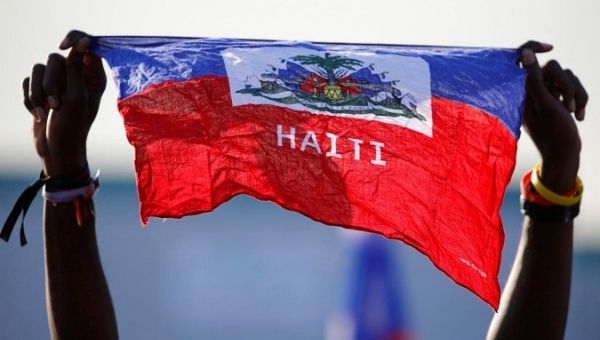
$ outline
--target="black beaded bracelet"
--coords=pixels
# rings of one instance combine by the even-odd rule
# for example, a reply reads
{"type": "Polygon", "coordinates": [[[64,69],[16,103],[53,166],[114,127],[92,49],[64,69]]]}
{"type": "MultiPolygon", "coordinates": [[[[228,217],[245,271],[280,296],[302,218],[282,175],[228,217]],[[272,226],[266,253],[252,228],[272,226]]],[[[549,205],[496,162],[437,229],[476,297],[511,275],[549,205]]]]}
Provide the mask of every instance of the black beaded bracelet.
{"type": "Polygon", "coordinates": [[[527,216],[534,220],[546,222],[565,223],[574,219],[580,213],[580,203],[570,206],[561,206],[559,205],[545,206],[534,203],[521,196],[521,212],[527,216]]]}

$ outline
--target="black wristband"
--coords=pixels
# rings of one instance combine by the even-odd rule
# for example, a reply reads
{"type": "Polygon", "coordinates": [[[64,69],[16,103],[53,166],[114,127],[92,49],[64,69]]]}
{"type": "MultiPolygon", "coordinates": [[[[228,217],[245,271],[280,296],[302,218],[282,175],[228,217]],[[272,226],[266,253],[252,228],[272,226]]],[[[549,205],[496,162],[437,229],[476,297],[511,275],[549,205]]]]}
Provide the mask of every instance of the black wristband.
{"type": "Polygon", "coordinates": [[[574,219],[580,213],[580,203],[570,206],[563,206],[557,205],[547,206],[539,205],[527,200],[521,195],[521,212],[525,215],[530,217],[531,219],[544,222],[567,223],[574,219]]]}
{"type": "Polygon", "coordinates": [[[92,181],[88,165],[86,163],[85,167],[73,175],[61,176],[55,177],[51,177],[45,185],[45,190],[48,192],[64,191],[84,187],[89,185],[92,181]]]}
{"type": "Polygon", "coordinates": [[[86,162],[85,167],[75,174],[71,176],[47,177],[42,170],[38,180],[25,189],[17,200],[0,231],[0,238],[8,242],[20,214],[21,216],[20,238],[21,246],[27,245],[27,240],[25,236],[24,225],[24,220],[27,213],[28,209],[39,190],[45,186],[47,192],[53,192],[64,191],[88,186],[94,181],[90,176],[89,168],[86,162]]]}

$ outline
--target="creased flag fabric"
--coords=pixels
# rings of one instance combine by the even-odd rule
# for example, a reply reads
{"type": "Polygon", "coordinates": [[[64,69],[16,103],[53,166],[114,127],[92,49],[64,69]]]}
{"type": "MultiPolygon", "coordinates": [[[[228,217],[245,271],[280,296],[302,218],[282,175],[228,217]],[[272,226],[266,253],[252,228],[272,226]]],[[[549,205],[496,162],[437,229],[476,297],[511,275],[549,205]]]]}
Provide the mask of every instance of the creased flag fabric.
{"type": "Polygon", "coordinates": [[[499,302],[498,274],[504,237],[499,211],[504,192],[514,167],[524,96],[525,73],[517,66],[518,50],[506,49],[425,47],[162,37],[93,37],[91,50],[108,61],[119,90],[118,108],[124,120],[128,140],[135,147],[135,164],[142,222],[147,223],[148,217],[179,217],[213,210],[222,203],[241,193],[272,202],[326,224],[368,231],[406,242],[430,258],[434,265],[497,309],[499,302]]]}

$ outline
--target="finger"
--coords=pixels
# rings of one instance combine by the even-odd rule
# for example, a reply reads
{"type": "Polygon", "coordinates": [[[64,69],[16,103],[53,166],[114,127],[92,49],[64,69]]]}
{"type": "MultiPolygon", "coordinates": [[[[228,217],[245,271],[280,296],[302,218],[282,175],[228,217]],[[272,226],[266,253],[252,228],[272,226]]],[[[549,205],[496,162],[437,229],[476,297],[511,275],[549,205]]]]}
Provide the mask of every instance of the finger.
{"type": "Polygon", "coordinates": [[[539,105],[546,103],[551,103],[554,99],[545,86],[544,81],[543,73],[538,63],[534,53],[531,49],[525,48],[521,54],[521,61],[527,73],[527,89],[535,103],[539,105]]]}
{"type": "Polygon", "coordinates": [[[563,103],[565,107],[571,112],[576,112],[575,92],[575,88],[573,83],[571,79],[556,60],[551,60],[544,66],[543,71],[547,78],[549,80],[556,85],[559,92],[562,96],[563,103]]]}
{"type": "Polygon", "coordinates": [[[536,41],[530,40],[519,47],[519,50],[522,51],[526,49],[529,49],[536,53],[542,53],[551,51],[554,47],[550,44],[544,43],[536,41]]]}
{"type": "Polygon", "coordinates": [[[29,95],[29,89],[30,77],[26,77],[23,81],[22,83],[23,95],[23,101],[24,105],[31,114],[33,114],[33,105],[31,102],[29,95]]]}
{"type": "Polygon", "coordinates": [[[587,104],[589,97],[587,92],[580,81],[578,77],[574,75],[574,73],[570,70],[565,70],[565,73],[569,76],[571,80],[574,85],[575,91],[575,100],[576,104],[575,117],[580,121],[584,120],[585,116],[585,108],[587,104]]]}
{"type": "Polygon", "coordinates": [[[71,93],[75,93],[82,90],[84,85],[84,58],[86,54],[87,48],[89,45],[89,39],[83,38],[77,42],[77,46],[75,46],[70,50],[65,62],[66,67],[67,81],[67,91],[70,91],[71,93]],[[84,43],[85,47],[83,51],[78,47],[83,40],[85,40],[84,43]]]}
{"type": "Polygon", "coordinates": [[[71,30],[66,36],[60,44],[58,48],[65,50],[70,48],[75,47],[82,53],[86,50],[89,45],[89,36],[87,33],[77,30],[71,30]],[[85,40],[87,40],[87,46],[85,46],[85,40]]]}
{"type": "Polygon", "coordinates": [[[98,94],[102,94],[105,88],[106,84],[106,74],[104,70],[101,58],[92,53],[86,53],[84,60],[84,78],[86,86],[91,92],[98,94]]]}
{"type": "Polygon", "coordinates": [[[46,69],[44,75],[42,87],[47,96],[47,100],[49,105],[52,109],[56,109],[60,105],[61,91],[63,89],[65,81],[65,58],[59,54],[50,54],[48,58],[46,69]]]}
{"type": "Polygon", "coordinates": [[[72,91],[81,90],[83,85],[83,60],[87,50],[88,50],[90,43],[89,35],[84,32],[77,30],[73,30],[68,33],[59,46],[62,49],[66,49],[70,48],[69,54],[66,60],[67,82],[67,91],[72,91]]]}
{"type": "Polygon", "coordinates": [[[39,121],[45,118],[46,112],[44,108],[44,96],[42,84],[45,70],[45,66],[41,64],[34,65],[30,79],[29,90],[29,98],[33,107],[33,111],[36,118],[39,121]]]}
{"type": "Polygon", "coordinates": [[[97,112],[99,107],[102,94],[104,92],[106,85],[106,74],[105,74],[101,59],[92,53],[87,53],[84,62],[84,78],[85,86],[88,92],[88,99],[91,110],[90,112],[97,112]]]}

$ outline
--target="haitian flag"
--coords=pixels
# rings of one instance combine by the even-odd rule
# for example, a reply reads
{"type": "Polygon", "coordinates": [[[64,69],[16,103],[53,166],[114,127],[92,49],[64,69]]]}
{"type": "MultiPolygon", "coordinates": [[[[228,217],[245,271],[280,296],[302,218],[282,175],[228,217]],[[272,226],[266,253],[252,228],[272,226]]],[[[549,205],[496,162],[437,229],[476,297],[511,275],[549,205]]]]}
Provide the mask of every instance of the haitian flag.
{"type": "Polygon", "coordinates": [[[146,225],[149,216],[176,218],[210,211],[240,193],[272,202],[327,224],[368,231],[406,242],[430,258],[434,265],[497,309],[499,302],[498,274],[504,237],[499,211],[505,189],[513,170],[524,96],[525,73],[517,66],[518,50],[502,49],[431,47],[160,37],[96,37],[92,39],[92,51],[108,61],[120,92],[118,102],[128,139],[135,149],[135,163],[142,221],[146,225]]]}

